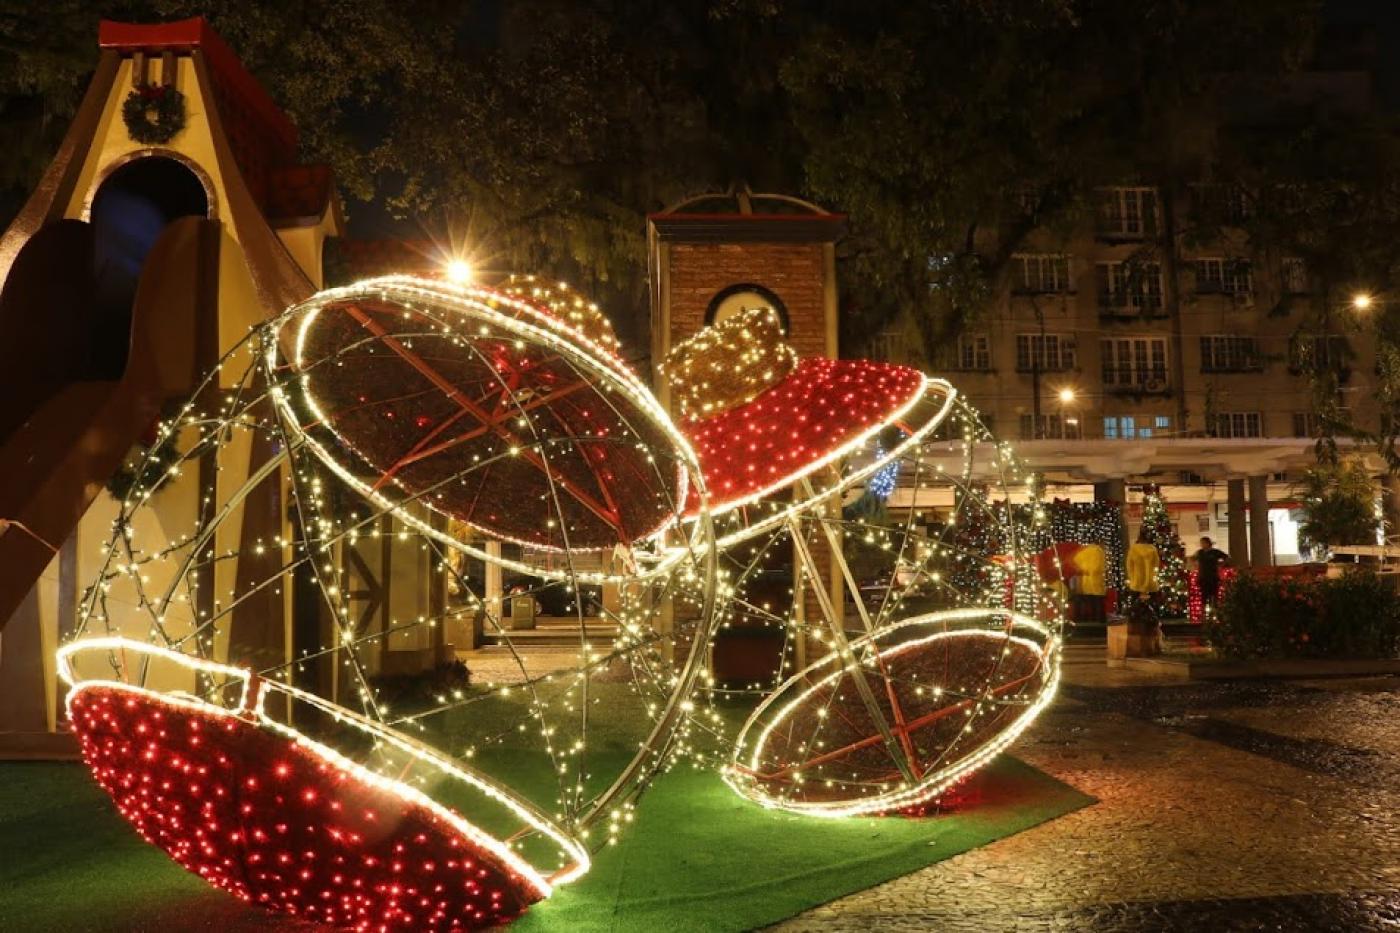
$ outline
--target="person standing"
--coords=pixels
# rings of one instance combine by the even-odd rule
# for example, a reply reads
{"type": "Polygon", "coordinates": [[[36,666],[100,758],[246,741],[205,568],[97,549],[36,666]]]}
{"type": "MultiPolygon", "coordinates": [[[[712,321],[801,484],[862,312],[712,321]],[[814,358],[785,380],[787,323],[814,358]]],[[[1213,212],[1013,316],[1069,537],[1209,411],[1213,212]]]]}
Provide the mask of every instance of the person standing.
{"type": "Polygon", "coordinates": [[[1160,564],[1160,555],[1155,545],[1151,542],[1148,528],[1144,525],[1140,530],[1137,541],[1131,545],[1126,556],[1128,596],[1124,606],[1130,642],[1136,636],[1138,646],[1135,650],[1130,644],[1127,651],[1135,656],[1153,656],[1161,653],[1163,645],[1162,630],[1158,616],[1155,595],[1159,589],[1158,572],[1160,564]]]}
{"type": "Polygon", "coordinates": [[[1126,558],[1128,590],[1133,594],[1132,602],[1145,601],[1151,602],[1153,596],[1159,589],[1158,575],[1160,564],[1160,557],[1157,547],[1151,542],[1148,528],[1144,525],[1140,530],[1137,540],[1129,549],[1126,558]]]}
{"type": "Polygon", "coordinates": [[[1106,554],[1104,548],[1097,544],[1086,544],[1072,556],[1076,593],[1073,601],[1080,610],[1074,614],[1075,621],[1095,622],[1102,623],[1105,619],[1106,575],[1106,554]]]}
{"type": "Polygon", "coordinates": [[[1221,568],[1230,564],[1229,555],[1215,547],[1210,537],[1201,537],[1200,547],[1196,554],[1198,587],[1201,595],[1203,609],[1210,610],[1218,603],[1221,568]]]}

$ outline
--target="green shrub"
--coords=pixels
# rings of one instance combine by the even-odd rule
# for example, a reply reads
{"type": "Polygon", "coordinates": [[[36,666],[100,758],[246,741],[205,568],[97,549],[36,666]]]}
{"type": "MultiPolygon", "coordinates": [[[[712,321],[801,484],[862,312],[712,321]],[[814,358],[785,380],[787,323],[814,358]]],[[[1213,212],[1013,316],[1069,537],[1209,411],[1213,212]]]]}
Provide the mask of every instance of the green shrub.
{"type": "Polygon", "coordinates": [[[1213,620],[1205,624],[1205,637],[1220,656],[1233,659],[1296,657],[1394,658],[1400,651],[1400,595],[1373,573],[1356,570],[1337,579],[1314,581],[1265,578],[1243,573],[1227,591],[1213,620]]]}
{"type": "Polygon", "coordinates": [[[470,673],[464,662],[456,660],[442,663],[429,670],[412,674],[380,675],[371,679],[370,684],[376,689],[378,702],[398,711],[406,713],[433,707],[467,689],[470,684],[470,673]]]}
{"type": "Polygon", "coordinates": [[[1393,657],[1400,653],[1400,597],[1392,586],[1370,571],[1353,571],[1340,578],[1321,582],[1323,615],[1313,632],[1311,642],[1320,656],[1357,657],[1393,657]]]}
{"type": "Polygon", "coordinates": [[[1296,655],[1299,633],[1306,630],[1307,620],[1316,616],[1316,607],[1311,603],[1312,587],[1292,580],[1273,580],[1242,573],[1227,588],[1215,614],[1205,624],[1205,634],[1208,642],[1220,656],[1239,659],[1296,655]]]}

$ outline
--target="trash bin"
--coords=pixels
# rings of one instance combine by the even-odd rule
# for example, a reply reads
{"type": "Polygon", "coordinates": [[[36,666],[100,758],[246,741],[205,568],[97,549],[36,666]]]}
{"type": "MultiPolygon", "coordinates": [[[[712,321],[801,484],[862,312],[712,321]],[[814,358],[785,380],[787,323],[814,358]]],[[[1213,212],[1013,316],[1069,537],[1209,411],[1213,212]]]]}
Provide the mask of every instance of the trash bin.
{"type": "Polygon", "coordinates": [[[522,595],[510,597],[510,617],[509,628],[513,630],[534,629],[536,622],[535,608],[536,602],[533,594],[522,595]]]}

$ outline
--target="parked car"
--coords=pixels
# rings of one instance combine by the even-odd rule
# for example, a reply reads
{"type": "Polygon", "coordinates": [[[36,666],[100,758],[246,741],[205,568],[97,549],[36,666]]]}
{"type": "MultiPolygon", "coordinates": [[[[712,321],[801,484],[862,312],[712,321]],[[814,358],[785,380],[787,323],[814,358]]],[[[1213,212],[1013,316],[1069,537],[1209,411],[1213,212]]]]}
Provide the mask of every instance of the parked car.
{"type": "MultiPolygon", "coordinates": [[[[503,583],[503,590],[506,597],[530,595],[535,598],[536,614],[554,617],[569,617],[578,615],[578,603],[575,598],[574,585],[558,580],[547,581],[535,576],[521,575],[506,579],[503,583]]],[[[583,616],[600,616],[602,612],[602,593],[600,585],[584,584],[577,587],[582,595],[583,616]]],[[[506,613],[510,612],[508,598],[506,613]]]]}

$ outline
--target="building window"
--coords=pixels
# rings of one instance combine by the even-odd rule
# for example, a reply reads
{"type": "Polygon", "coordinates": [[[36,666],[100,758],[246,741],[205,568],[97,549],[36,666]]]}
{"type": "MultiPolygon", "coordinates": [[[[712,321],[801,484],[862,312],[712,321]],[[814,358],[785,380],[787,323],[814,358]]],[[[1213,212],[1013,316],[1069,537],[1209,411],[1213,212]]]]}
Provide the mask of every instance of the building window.
{"type": "Polygon", "coordinates": [[[1063,416],[1057,413],[1038,415],[1039,432],[1036,431],[1037,417],[1030,413],[1022,413],[1020,417],[1020,436],[1022,440],[1044,439],[1073,440],[1080,438],[1080,429],[1078,419],[1071,416],[1063,416]]]}
{"type": "Polygon", "coordinates": [[[1305,260],[1299,257],[1286,257],[1281,261],[1280,277],[1283,291],[1288,294],[1305,294],[1310,291],[1308,271],[1305,260]]]}
{"type": "Polygon", "coordinates": [[[1120,439],[1124,440],[1149,439],[1170,434],[1170,417],[1161,415],[1155,416],[1105,416],[1103,420],[1103,435],[1105,439],[1120,439]]]}
{"type": "Polygon", "coordinates": [[[1139,239],[1156,234],[1157,225],[1157,195],[1155,189],[1148,187],[1114,187],[1100,190],[1100,205],[1097,221],[1097,233],[1104,237],[1128,239],[1139,239]]]}
{"type": "Polygon", "coordinates": [[[1064,334],[1018,334],[1016,340],[1017,355],[1016,364],[1018,372],[1048,372],[1069,370],[1075,367],[1075,351],[1073,339],[1064,334]]]}
{"type": "Polygon", "coordinates": [[[1033,185],[1018,185],[1008,190],[1008,196],[1013,207],[1021,216],[1033,219],[1039,214],[1042,206],[1043,196],[1041,189],[1033,185]]]}
{"type": "Polygon", "coordinates": [[[1218,438],[1255,438],[1263,436],[1262,429],[1262,415],[1258,412],[1225,412],[1215,414],[1212,435],[1218,438]]]}
{"type": "Polygon", "coordinates": [[[1247,190],[1239,185],[1219,184],[1201,184],[1192,186],[1196,210],[1204,221],[1229,226],[1240,226],[1252,216],[1252,204],[1247,190]]]}
{"type": "Polygon", "coordinates": [[[1155,262],[1103,262],[1096,265],[1099,307],[1104,310],[1159,311],[1163,305],[1163,285],[1160,264],[1155,262]]]}
{"type": "Polygon", "coordinates": [[[952,344],[943,346],[938,353],[936,363],[939,368],[963,371],[990,371],[991,365],[990,338],[984,334],[962,334],[952,344]]]}
{"type": "Polygon", "coordinates": [[[1225,294],[1237,297],[1248,297],[1253,291],[1251,263],[1247,260],[1215,258],[1197,259],[1195,263],[1196,277],[1196,289],[1197,293],[1225,294]]]}
{"type": "Polygon", "coordinates": [[[988,335],[964,335],[959,337],[957,344],[957,356],[956,367],[961,370],[972,371],[986,371],[991,369],[990,348],[990,343],[988,335]]]}
{"type": "Polygon", "coordinates": [[[1293,436],[1301,438],[1313,438],[1321,436],[1321,420],[1315,411],[1293,412],[1293,436]]]}
{"type": "Polygon", "coordinates": [[[887,362],[901,362],[902,336],[897,330],[886,330],[875,335],[870,341],[867,351],[871,359],[887,362]]]}
{"type": "Polygon", "coordinates": [[[1020,293],[1060,293],[1072,291],[1068,256],[1059,254],[1019,254],[1013,257],[1014,289],[1020,293]]]}
{"type": "Polygon", "coordinates": [[[1262,367],[1255,338],[1226,335],[1209,335],[1200,337],[1201,355],[1201,371],[1208,373],[1243,372],[1260,370],[1262,367]]]}
{"type": "Polygon", "coordinates": [[[1127,388],[1142,391],[1161,391],[1167,389],[1167,340],[1163,337],[1127,337],[1123,338],[1106,338],[1101,341],[1103,377],[1104,385],[1111,388],[1127,388]]]}
{"type": "MultiPolygon", "coordinates": [[[[1322,418],[1314,411],[1293,412],[1292,418],[1293,436],[1301,438],[1318,438],[1327,433],[1322,418]]],[[[1349,409],[1343,408],[1338,411],[1337,416],[1339,420],[1344,422],[1349,420],[1349,409]]]]}
{"type": "Polygon", "coordinates": [[[1295,336],[1290,343],[1290,369],[1295,373],[1344,372],[1348,367],[1348,359],[1350,355],[1350,347],[1346,338],[1338,335],[1322,335],[1318,336],[1295,336]]]}

